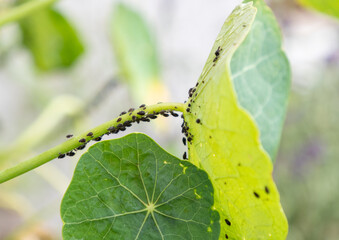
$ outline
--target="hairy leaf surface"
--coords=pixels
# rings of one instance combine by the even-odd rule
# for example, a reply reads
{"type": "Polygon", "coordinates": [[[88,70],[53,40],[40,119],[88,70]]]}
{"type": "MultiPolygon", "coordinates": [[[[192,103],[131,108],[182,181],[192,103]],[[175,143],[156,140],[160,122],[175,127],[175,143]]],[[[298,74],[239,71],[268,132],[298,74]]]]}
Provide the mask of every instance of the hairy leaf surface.
{"type": "Polygon", "coordinates": [[[281,48],[281,35],[279,27],[272,12],[262,0],[256,0],[254,5],[257,9],[257,13],[248,35],[244,41],[236,51],[231,60],[232,81],[238,98],[239,104],[248,111],[255,120],[258,126],[260,133],[260,139],[264,148],[270,156],[272,161],[274,162],[279,145],[284,121],[285,117],[290,86],[290,70],[288,61],[284,53],[281,48]]]}
{"type": "Polygon", "coordinates": [[[212,210],[213,202],[213,189],[206,173],[188,162],[180,160],[166,152],[147,136],[142,134],[131,134],[122,138],[98,143],[93,146],[81,157],[77,166],[71,183],[64,197],[61,207],[61,215],[64,222],[63,233],[64,239],[86,239],[90,240],[103,239],[218,239],[220,229],[218,212],[212,210]]]}
{"type": "Polygon", "coordinates": [[[238,6],[226,21],[219,34],[204,68],[193,96],[187,103],[188,111],[185,115],[185,119],[189,128],[188,132],[192,139],[189,149],[189,160],[206,171],[211,179],[215,193],[215,206],[220,215],[221,232],[220,239],[285,239],[287,232],[287,222],[279,201],[279,195],[272,178],[272,162],[260,144],[259,132],[254,120],[238,103],[231,77],[230,65],[231,57],[247,35],[255,18],[256,10],[251,3],[238,6]]]}

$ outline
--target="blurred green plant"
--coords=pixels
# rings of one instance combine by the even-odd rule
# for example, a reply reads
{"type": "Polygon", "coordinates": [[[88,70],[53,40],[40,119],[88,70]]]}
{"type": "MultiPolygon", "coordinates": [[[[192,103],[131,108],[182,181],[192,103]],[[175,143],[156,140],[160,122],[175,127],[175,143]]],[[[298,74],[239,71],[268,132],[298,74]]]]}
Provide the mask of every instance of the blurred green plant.
{"type": "Polygon", "coordinates": [[[312,9],[319,11],[328,15],[335,16],[333,17],[339,18],[339,1],[335,0],[298,0],[300,4],[301,4],[312,9]]]}
{"type": "Polygon", "coordinates": [[[111,34],[113,49],[119,69],[119,76],[128,83],[131,89],[132,94],[137,102],[144,102],[147,104],[157,101],[168,101],[169,96],[166,88],[162,82],[160,74],[161,72],[155,40],[151,33],[148,25],[144,19],[135,11],[125,4],[120,3],[115,6],[111,23],[111,34]]]}

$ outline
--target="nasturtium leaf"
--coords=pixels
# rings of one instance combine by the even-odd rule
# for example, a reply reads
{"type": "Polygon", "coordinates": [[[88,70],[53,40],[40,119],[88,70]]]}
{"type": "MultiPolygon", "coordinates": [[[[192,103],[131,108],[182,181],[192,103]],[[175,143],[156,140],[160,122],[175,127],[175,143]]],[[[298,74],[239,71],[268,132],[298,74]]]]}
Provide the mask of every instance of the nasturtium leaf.
{"type": "Polygon", "coordinates": [[[272,161],[274,162],[280,141],[284,121],[285,117],[290,86],[290,70],[288,61],[284,53],[281,48],[281,35],[279,27],[272,12],[266,5],[263,0],[255,0],[254,5],[257,9],[257,13],[248,35],[236,51],[231,60],[231,78],[240,105],[248,111],[255,120],[258,126],[260,133],[260,138],[263,147],[270,156],[272,161]]]}
{"type": "Polygon", "coordinates": [[[80,158],[70,185],[63,199],[61,207],[61,215],[64,223],[63,232],[64,239],[184,239],[218,239],[220,231],[219,218],[218,212],[212,209],[214,200],[212,185],[205,171],[199,169],[187,161],[182,161],[166,152],[151,139],[145,135],[134,133],[121,138],[98,143],[93,146],[80,158]]]}
{"type": "Polygon", "coordinates": [[[326,14],[329,15],[339,18],[339,1],[335,0],[298,0],[300,3],[301,4],[305,6],[326,14]]]}
{"type": "Polygon", "coordinates": [[[38,11],[30,16],[23,19],[20,23],[20,28],[22,32],[23,45],[29,50],[33,57],[36,67],[41,71],[47,71],[71,67],[83,52],[84,48],[75,30],[65,17],[55,9],[49,8],[38,11]]]}
{"type": "MultiPolygon", "coordinates": [[[[163,95],[167,95],[166,90],[160,80],[160,67],[155,40],[151,34],[151,30],[145,20],[141,17],[139,13],[131,9],[127,4],[120,3],[115,6],[111,24],[111,31],[113,49],[119,69],[122,78],[128,82],[130,86],[135,99],[147,103],[147,100],[159,92],[163,95]]],[[[163,102],[168,99],[162,99],[163,102]]]]}
{"type": "Polygon", "coordinates": [[[238,103],[231,76],[230,63],[232,55],[246,37],[254,21],[256,10],[250,2],[237,7],[222,27],[205,66],[192,95],[187,104],[188,109],[184,116],[187,126],[190,140],[189,149],[189,160],[207,172],[214,187],[215,208],[219,211],[221,228],[220,239],[272,239],[276,240],[285,239],[287,232],[287,222],[280,204],[278,192],[272,178],[272,162],[260,144],[259,131],[254,120],[238,103]]]}

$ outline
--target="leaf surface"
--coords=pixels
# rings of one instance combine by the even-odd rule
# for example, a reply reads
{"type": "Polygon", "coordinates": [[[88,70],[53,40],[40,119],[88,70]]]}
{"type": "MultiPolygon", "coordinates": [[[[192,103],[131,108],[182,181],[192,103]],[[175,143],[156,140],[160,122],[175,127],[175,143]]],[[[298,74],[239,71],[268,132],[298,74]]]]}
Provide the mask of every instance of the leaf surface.
{"type": "Polygon", "coordinates": [[[23,43],[32,55],[37,68],[42,71],[47,71],[71,67],[83,52],[84,48],[75,30],[63,15],[56,10],[51,8],[41,10],[19,22],[22,33],[23,43]]]}
{"type": "Polygon", "coordinates": [[[260,144],[259,132],[254,120],[238,103],[231,77],[230,64],[232,55],[246,37],[255,18],[256,10],[251,3],[239,5],[226,21],[219,34],[199,80],[193,96],[189,101],[190,106],[184,117],[187,124],[192,141],[189,145],[189,160],[206,171],[210,177],[215,193],[215,206],[220,215],[221,232],[220,239],[285,239],[287,232],[287,222],[279,201],[279,195],[272,178],[272,162],[260,144]]]}
{"type": "Polygon", "coordinates": [[[291,75],[288,61],[284,53],[281,48],[281,35],[279,27],[272,12],[262,0],[256,0],[254,5],[257,9],[257,14],[249,32],[245,40],[236,51],[231,60],[231,69],[232,75],[231,79],[240,105],[249,112],[255,120],[260,132],[260,138],[263,147],[270,156],[274,163],[279,145],[284,121],[286,112],[289,92],[291,75]]]}
{"type": "Polygon", "coordinates": [[[218,212],[212,210],[213,202],[213,189],[206,173],[188,162],[180,160],[166,152],[147,136],[142,134],[131,134],[122,138],[101,142],[94,145],[81,157],[77,166],[71,183],[64,197],[61,207],[61,215],[64,222],[63,233],[64,239],[200,239],[218,239],[220,229],[218,212]]]}

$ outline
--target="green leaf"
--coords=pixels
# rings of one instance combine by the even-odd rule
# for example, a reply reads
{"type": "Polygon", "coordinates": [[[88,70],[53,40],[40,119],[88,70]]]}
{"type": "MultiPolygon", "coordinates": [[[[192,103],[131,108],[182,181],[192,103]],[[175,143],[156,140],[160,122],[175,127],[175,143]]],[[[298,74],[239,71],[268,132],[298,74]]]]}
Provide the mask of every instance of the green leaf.
{"type": "Polygon", "coordinates": [[[23,43],[31,53],[37,68],[42,71],[48,71],[63,68],[67,68],[73,65],[78,58],[83,53],[84,48],[75,30],[67,20],[55,9],[48,8],[37,12],[21,21],[20,22],[20,26],[22,33],[23,43]]]}
{"type": "Polygon", "coordinates": [[[180,160],[166,152],[151,139],[144,134],[131,134],[122,138],[101,142],[94,145],[81,157],[77,166],[71,183],[64,197],[61,207],[61,215],[64,222],[63,233],[64,239],[177,239],[217,239],[220,231],[219,220],[219,214],[212,209],[213,201],[213,189],[206,173],[188,162],[180,160]]]}
{"type": "Polygon", "coordinates": [[[272,12],[262,0],[256,0],[254,5],[257,9],[257,14],[247,37],[237,50],[231,60],[231,65],[232,79],[239,103],[244,108],[250,113],[257,123],[260,133],[260,139],[264,148],[270,156],[272,161],[274,162],[279,145],[284,121],[286,112],[289,92],[291,75],[288,61],[284,53],[281,48],[281,35],[279,27],[272,12]]]}
{"type": "Polygon", "coordinates": [[[189,100],[186,106],[190,106],[184,117],[188,128],[189,135],[192,139],[189,145],[189,160],[207,172],[213,185],[215,193],[215,206],[220,215],[221,232],[220,239],[285,239],[287,232],[287,222],[280,204],[278,192],[272,178],[273,167],[270,158],[261,146],[258,129],[253,118],[239,105],[231,78],[230,63],[233,54],[246,37],[254,21],[256,10],[251,3],[238,6],[222,27],[198,82],[198,86],[193,90],[193,96],[189,100]]]}
{"type": "Polygon", "coordinates": [[[303,6],[309,7],[316,10],[326,14],[329,15],[339,18],[339,2],[336,0],[298,0],[300,4],[305,5],[303,6]]]}
{"type": "MultiPolygon", "coordinates": [[[[156,91],[150,91],[153,85],[159,85],[160,76],[160,69],[156,46],[155,42],[151,34],[148,26],[144,19],[136,12],[131,9],[126,5],[119,3],[114,9],[111,27],[112,42],[115,56],[122,77],[130,84],[132,92],[138,101],[144,102],[148,98],[149,94],[155,94],[156,91]]],[[[162,87],[157,87],[157,91],[162,89],[162,87]]]]}

